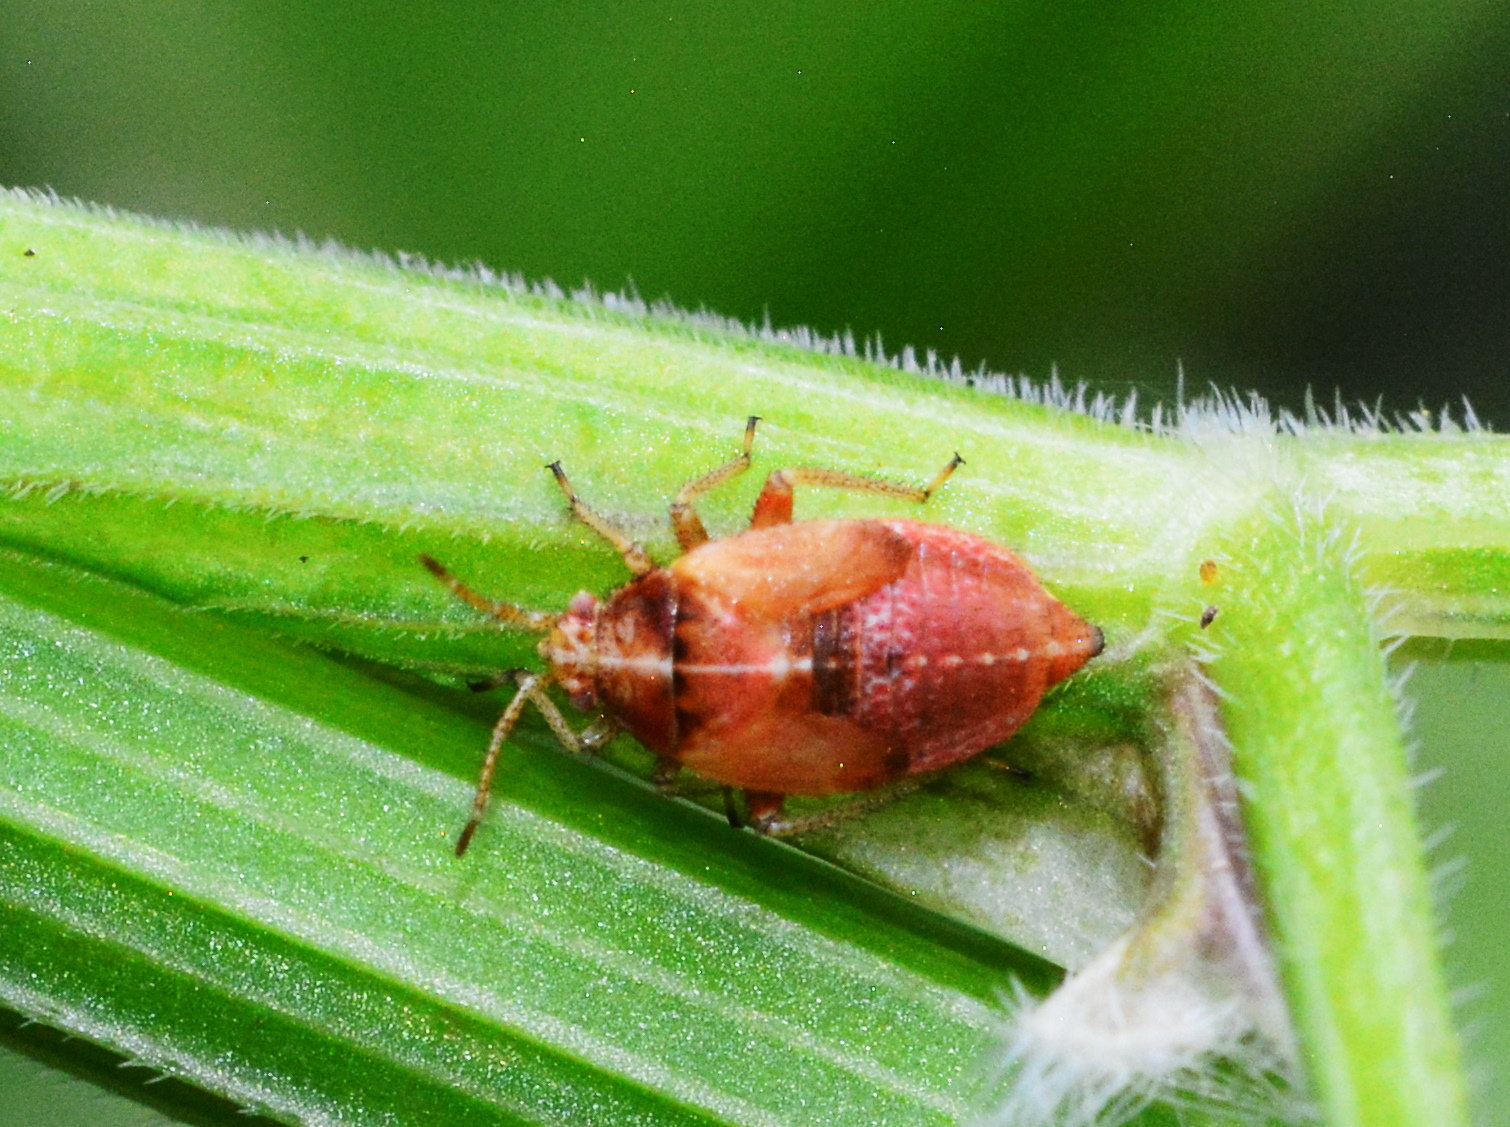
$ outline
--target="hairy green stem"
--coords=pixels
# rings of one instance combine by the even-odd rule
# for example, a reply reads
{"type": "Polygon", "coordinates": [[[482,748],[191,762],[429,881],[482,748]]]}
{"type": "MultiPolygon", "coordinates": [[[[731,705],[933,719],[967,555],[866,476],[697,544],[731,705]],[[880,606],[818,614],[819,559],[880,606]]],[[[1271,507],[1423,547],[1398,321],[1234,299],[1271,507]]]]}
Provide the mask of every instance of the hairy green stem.
{"type": "MultiPolygon", "coordinates": [[[[38,997],[15,990],[37,967],[6,967],[10,1002],[67,1023],[71,980],[86,973],[101,923],[64,908],[70,856],[85,878],[141,891],[127,914],[191,904],[256,943],[314,945],[331,967],[368,966],[352,997],[398,975],[408,1030],[453,1020],[540,1065],[540,1082],[582,1101],[624,1098],[650,1116],[777,1122],[817,1091],[888,1123],[951,1121],[966,1114],[949,1082],[990,1036],[983,999],[1005,983],[1000,965],[1044,985],[1043,967],[963,930],[917,945],[931,926],[852,881],[829,886],[786,849],[732,835],[601,772],[522,749],[499,805],[462,872],[447,854],[489,706],[380,685],[324,659],[276,655],[254,627],[412,668],[463,673],[530,663],[532,640],[495,632],[436,586],[414,560],[428,551],[483,591],[546,610],[623,579],[616,554],[568,520],[543,464],[560,459],[595,508],[664,559],[672,549],[663,503],[682,482],[729,456],[747,414],[764,415],[756,465],[823,464],[924,482],[955,449],[967,459],[927,515],[1015,546],[1065,601],[1108,630],[1108,655],[1058,695],[1020,746],[1042,763],[1136,740],[1158,688],[1149,661],[1207,636],[1254,831],[1254,852],[1312,1082],[1334,1122],[1408,1122],[1418,1107],[1456,1115],[1462,1087],[1441,990],[1400,742],[1357,578],[1388,585],[1401,622],[1420,633],[1503,638],[1510,623],[1510,443],[1489,434],[1276,434],[1268,419],[1226,403],[1186,417],[1176,431],[1152,431],[680,319],[275,243],[188,232],[16,196],[0,199],[0,536],[12,598],[3,825],[11,839],[4,952],[57,935],[59,978],[38,997]],[[841,1015],[802,1017],[802,999],[858,996],[926,1017],[865,1058],[841,1015]],[[291,868],[258,876],[213,856],[224,835],[274,833],[291,868]],[[503,987],[428,941],[461,914],[479,951],[504,938],[503,987]],[[747,901],[688,907],[704,885],[754,900],[765,931],[698,956],[699,930],[737,929],[747,901]],[[573,875],[598,848],[663,868],[642,887],[606,861],[593,919],[573,875]],[[1330,497],[1329,519],[1359,538],[1349,565],[1316,517],[1275,517],[1275,497],[1330,497]],[[696,1027],[721,1048],[708,1059],[678,1045],[677,1016],[697,995],[717,1001],[696,1027]],[[758,1069],[735,1063],[738,1015],[768,1036],[758,1069]],[[790,976],[838,942],[845,971],[829,983],[790,976]],[[127,634],[125,666],[79,693],[78,680],[127,634]],[[591,964],[617,1003],[573,1011],[591,964]],[[342,754],[403,787],[363,796],[342,754]],[[417,934],[377,926],[397,886],[417,934]],[[477,880],[506,905],[489,930],[477,880]],[[907,1054],[946,1045],[934,1076],[907,1054]],[[36,879],[57,890],[50,905],[23,892],[36,879]],[[1209,636],[1194,623],[1207,603],[1220,610],[1209,636]],[[70,750],[57,764],[35,750],[51,739],[70,750]],[[37,571],[36,557],[93,572],[37,571]],[[250,717],[243,697],[277,707],[250,717]],[[565,890],[546,910],[529,897],[565,890]]],[[[934,825],[925,865],[881,831],[858,866],[930,905],[1068,963],[1138,907],[1138,838],[1107,802],[978,769],[913,804],[934,825]],[[1057,884],[1023,866],[1057,849],[1059,899],[1036,902],[1026,916],[1078,921],[1059,935],[1005,921],[1001,906],[1057,884]],[[985,824],[947,800],[950,786],[990,797],[985,824]],[[980,843],[1021,841],[1027,824],[1053,844],[1019,852],[980,843]]],[[[376,1086],[402,1097],[404,1068],[438,1079],[413,1091],[478,1093],[488,1087],[375,1029],[346,1014],[320,1018],[350,1060],[381,1061],[376,1086]]],[[[191,1063],[223,1059],[210,1041],[145,1056],[266,1108],[343,1106],[297,1070],[274,1075],[271,1095],[245,1086],[260,1057],[220,1082],[191,1063]]],[[[143,940],[118,956],[148,993],[163,967],[185,974],[192,950],[143,940]]],[[[124,1002],[106,1040],[122,1046],[187,1038],[177,1018],[143,1031],[124,1002]]],[[[760,472],[708,499],[715,533],[740,525],[760,472]]],[[[798,515],[893,511],[879,500],[803,496],[798,515]]],[[[304,1029],[325,978],[267,1004],[304,1029]]],[[[496,1106],[502,1119],[544,1117],[544,1097],[514,1094],[496,1106]]]]}
{"type": "Polygon", "coordinates": [[[1209,671],[1224,693],[1224,713],[1243,790],[1246,818],[1299,1038],[1329,1125],[1464,1123],[1467,1119],[1457,1040],[1448,1015],[1404,749],[1380,649],[1345,544],[1318,512],[1278,498],[1274,509],[1233,530],[1222,598],[1231,605],[1209,671]]]}

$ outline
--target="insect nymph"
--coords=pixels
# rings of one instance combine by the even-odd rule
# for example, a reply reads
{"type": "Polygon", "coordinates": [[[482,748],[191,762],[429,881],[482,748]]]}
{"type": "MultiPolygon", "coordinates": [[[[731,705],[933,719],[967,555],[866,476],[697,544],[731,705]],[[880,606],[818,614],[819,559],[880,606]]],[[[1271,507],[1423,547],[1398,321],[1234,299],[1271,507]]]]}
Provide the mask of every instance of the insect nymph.
{"type": "Polygon", "coordinates": [[[535,704],[564,746],[579,752],[599,749],[621,730],[629,732],[658,758],[657,780],[666,784],[681,768],[743,794],[751,826],[766,833],[795,832],[814,820],[782,816],[784,798],[867,791],[945,767],[1003,741],[1028,720],[1046,691],[1102,651],[1102,633],[1051,596],[1017,555],[977,537],[945,526],[906,520],[792,520],[794,485],[842,488],[925,502],[962,461],[958,455],[924,488],[819,468],[788,468],[769,474],[747,530],[711,540],[693,504],[709,490],[748,469],[757,418],[749,419],[739,455],[681,488],[671,505],[671,520],[683,554],[664,569],[578,499],[558,462],[550,466],[575,515],[620,551],[634,578],[604,601],[580,592],[559,615],[483,599],[426,555],[423,563],[467,603],[511,626],[546,633],[539,647],[547,672],[514,674],[517,691],[493,730],[472,813],[455,849],[464,852],[485,811],[498,754],[528,701],[535,704]],[[584,733],[574,732],[545,690],[554,683],[564,689],[574,707],[602,714],[584,733]]]}

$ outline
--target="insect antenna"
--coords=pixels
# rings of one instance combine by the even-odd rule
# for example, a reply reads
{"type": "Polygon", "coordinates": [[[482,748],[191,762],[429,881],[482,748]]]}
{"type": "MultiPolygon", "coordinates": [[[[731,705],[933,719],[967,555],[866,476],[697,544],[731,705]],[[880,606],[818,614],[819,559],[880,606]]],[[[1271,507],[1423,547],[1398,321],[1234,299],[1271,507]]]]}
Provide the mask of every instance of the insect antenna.
{"type": "Polygon", "coordinates": [[[421,563],[458,597],[479,611],[520,629],[543,633],[553,628],[561,618],[559,614],[537,611],[500,601],[491,600],[474,592],[454,576],[445,567],[432,557],[422,554],[419,558],[421,563]]]}
{"type": "Polygon", "coordinates": [[[924,500],[929,499],[937,491],[959,466],[963,465],[965,461],[961,455],[956,451],[951,459],[927,486],[923,487],[921,491],[924,500]]]}
{"type": "MultiPolygon", "coordinates": [[[[513,681],[517,691],[494,726],[475,794],[472,814],[457,841],[455,852],[458,857],[464,854],[486,811],[498,758],[502,748],[528,702],[532,700],[541,708],[554,731],[575,749],[580,743],[543,691],[552,681],[551,673],[535,673],[525,670],[511,670],[494,678],[468,683],[473,691],[485,691],[513,681]]],[[[519,629],[542,633],[554,629],[563,615],[533,610],[510,603],[488,599],[470,589],[431,556],[422,554],[419,561],[456,596],[477,610],[519,629]]]]}

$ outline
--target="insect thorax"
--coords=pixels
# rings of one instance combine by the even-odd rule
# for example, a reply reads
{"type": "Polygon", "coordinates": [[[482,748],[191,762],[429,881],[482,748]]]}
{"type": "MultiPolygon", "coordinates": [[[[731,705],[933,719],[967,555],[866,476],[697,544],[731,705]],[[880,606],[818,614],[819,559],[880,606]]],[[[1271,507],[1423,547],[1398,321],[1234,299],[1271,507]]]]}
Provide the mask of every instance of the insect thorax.
{"type": "Polygon", "coordinates": [[[665,570],[655,570],[632,581],[602,603],[586,592],[577,595],[541,647],[542,656],[550,663],[552,678],[566,690],[574,706],[582,710],[601,709],[654,751],[670,751],[675,745],[672,687],[672,631],[676,616],[675,582],[665,570]]]}

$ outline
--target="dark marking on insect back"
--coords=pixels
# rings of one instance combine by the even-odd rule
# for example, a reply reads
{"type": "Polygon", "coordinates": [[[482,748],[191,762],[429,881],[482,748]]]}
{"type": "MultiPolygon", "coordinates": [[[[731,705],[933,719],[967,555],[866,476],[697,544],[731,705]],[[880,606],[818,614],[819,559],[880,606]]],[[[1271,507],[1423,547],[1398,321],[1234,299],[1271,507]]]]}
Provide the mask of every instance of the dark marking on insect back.
{"type": "Polygon", "coordinates": [[[812,617],[812,704],[815,711],[825,715],[852,715],[856,701],[856,677],[853,617],[849,606],[842,606],[812,617]]]}
{"type": "MultiPolygon", "coordinates": [[[[674,743],[664,754],[675,757],[682,743],[693,737],[705,722],[703,717],[677,703],[674,709],[675,737],[674,743]]],[[[680,700],[680,693],[676,699],[680,700]]]]}
{"type": "Polygon", "coordinates": [[[703,725],[703,717],[685,705],[690,683],[683,664],[691,659],[694,647],[690,637],[696,633],[705,617],[697,599],[678,599],[671,631],[671,695],[673,711],[674,739],[672,745],[665,751],[674,756],[680,744],[703,725]]]}

